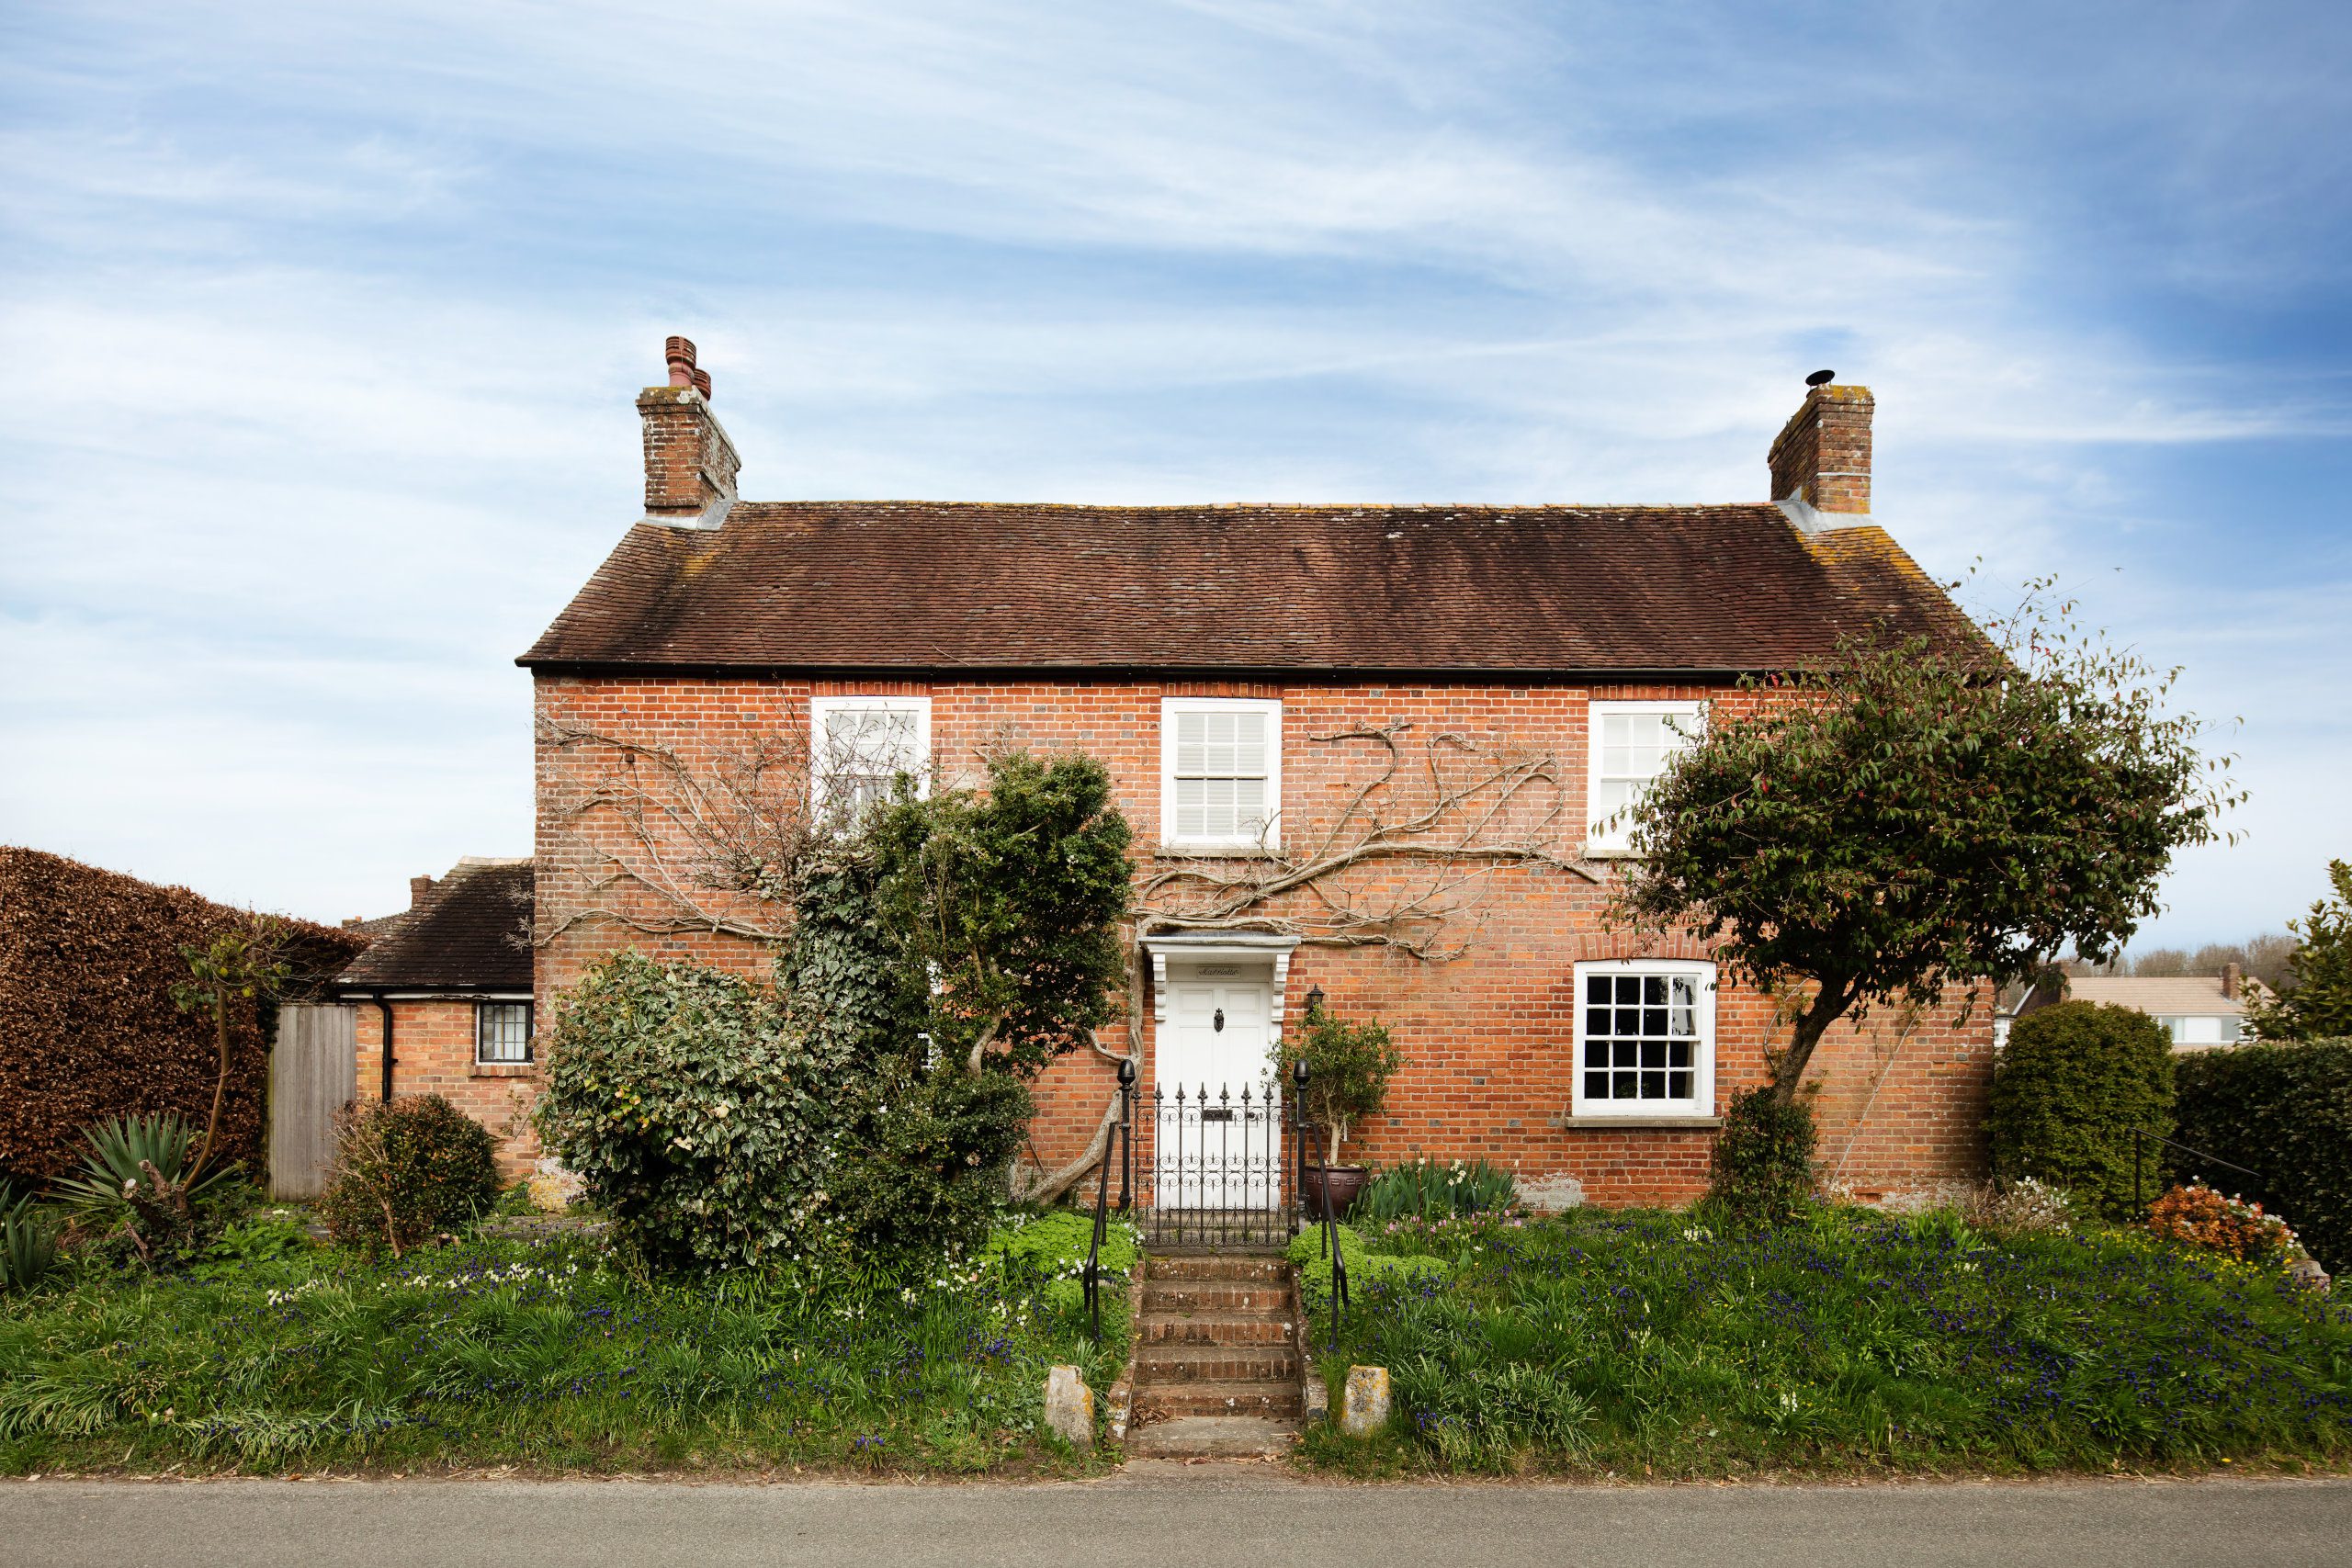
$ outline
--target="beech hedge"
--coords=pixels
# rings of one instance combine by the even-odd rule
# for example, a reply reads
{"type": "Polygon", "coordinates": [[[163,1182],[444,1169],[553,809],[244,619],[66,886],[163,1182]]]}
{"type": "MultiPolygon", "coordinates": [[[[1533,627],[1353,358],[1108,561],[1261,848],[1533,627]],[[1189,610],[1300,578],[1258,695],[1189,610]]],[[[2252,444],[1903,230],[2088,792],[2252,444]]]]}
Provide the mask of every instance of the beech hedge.
{"type": "MultiPolygon", "coordinates": [[[[0,846],[0,1173],[40,1182],[74,1169],[85,1151],[83,1129],[118,1116],[163,1111],[203,1123],[210,1105],[219,1057],[210,1017],[179,1010],[172,987],[189,978],[180,946],[203,943],[243,921],[246,914],[179,887],[160,886],[31,849],[0,846]]],[[[232,1011],[232,1073],[222,1112],[222,1156],[261,1170],[269,1018],[248,1003],[232,1011]]],[[[356,931],[287,920],[297,988],[339,973],[368,942],[356,931]]]]}
{"type": "Polygon", "coordinates": [[[2352,1039],[2249,1045],[2182,1055],[2177,1066],[2177,1142],[2260,1173],[2256,1178],[2175,1149],[2171,1164],[2176,1175],[2259,1203],[2295,1230],[2306,1249],[2334,1274],[2352,1267],[2352,1039]]]}

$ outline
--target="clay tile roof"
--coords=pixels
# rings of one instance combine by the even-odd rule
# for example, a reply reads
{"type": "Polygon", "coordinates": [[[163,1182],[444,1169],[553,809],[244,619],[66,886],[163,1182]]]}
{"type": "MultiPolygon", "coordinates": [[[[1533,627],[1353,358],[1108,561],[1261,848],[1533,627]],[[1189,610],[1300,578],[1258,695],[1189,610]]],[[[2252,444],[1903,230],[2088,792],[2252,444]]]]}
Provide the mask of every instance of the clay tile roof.
{"type": "Polygon", "coordinates": [[[429,987],[459,990],[531,990],[534,959],[526,936],[534,894],[534,866],[529,860],[466,859],[432,886],[413,909],[392,919],[390,929],[372,943],[338,979],[346,987],[429,987]]]}
{"type": "Polygon", "coordinates": [[[2246,1010],[2242,1001],[2223,996],[2220,976],[2074,976],[2066,982],[2069,999],[2126,1007],[2157,1016],[2242,1016],[2246,1010]]]}
{"type": "Polygon", "coordinates": [[[519,663],[536,667],[714,669],[1144,669],[1468,672],[1732,671],[1805,666],[1875,625],[1960,641],[1972,636],[1960,612],[1881,528],[1865,525],[1807,537],[1771,503],[1663,507],[1325,506],[1280,505],[1118,507],[876,502],[741,503],[711,532],[639,524],[519,663]]]}

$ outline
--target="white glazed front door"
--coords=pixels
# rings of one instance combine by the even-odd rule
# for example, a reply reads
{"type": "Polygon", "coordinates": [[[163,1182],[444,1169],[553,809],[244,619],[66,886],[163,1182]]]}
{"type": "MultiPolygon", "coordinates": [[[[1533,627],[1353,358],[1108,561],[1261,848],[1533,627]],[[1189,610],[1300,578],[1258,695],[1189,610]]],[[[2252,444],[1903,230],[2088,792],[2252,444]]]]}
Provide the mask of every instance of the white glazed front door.
{"type": "Polygon", "coordinates": [[[1182,1209],[1274,1208],[1282,1167],[1279,1103],[1272,1061],[1271,986],[1265,979],[1240,979],[1237,965],[1203,965],[1193,974],[1171,976],[1167,1027],[1160,1032],[1155,1062],[1158,1114],[1156,1171],[1160,1204],[1182,1209]]]}

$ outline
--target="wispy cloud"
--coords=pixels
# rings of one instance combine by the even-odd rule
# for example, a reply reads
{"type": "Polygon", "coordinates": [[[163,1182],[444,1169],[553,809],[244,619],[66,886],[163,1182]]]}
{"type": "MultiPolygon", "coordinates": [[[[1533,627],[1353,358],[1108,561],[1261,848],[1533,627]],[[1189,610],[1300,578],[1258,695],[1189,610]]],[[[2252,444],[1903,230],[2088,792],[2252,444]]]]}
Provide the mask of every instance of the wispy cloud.
{"type": "Polygon", "coordinates": [[[1760,494],[1763,449],[1807,369],[1828,363],[1879,391],[1881,513],[1933,570],[2009,581],[2055,572],[2154,658],[2187,660],[2200,709],[2246,713],[2249,846],[2188,864],[2166,936],[2227,935],[2306,902],[2351,738],[2307,717],[2342,688],[2328,607],[2352,585],[2334,509],[2352,398],[2343,336],[2346,29],[2324,7],[2282,8],[2256,29],[2198,7],[1895,9],[1197,3],[1088,8],[969,3],[750,5],[445,4],[376,7],[20,6],[0,26],[0,352],[35,370],[5,433],[14,505],[0,575],[0,658],[42,676],[0,687],[0,802],[7,834],[316,915],[393,906],[405,875],[527,833],[526,686],[509,662],[635,513],[637,447],[629,399],[668,330],[699,337],[754,493],[1150,499],[1704,500],[1760,494]]]}

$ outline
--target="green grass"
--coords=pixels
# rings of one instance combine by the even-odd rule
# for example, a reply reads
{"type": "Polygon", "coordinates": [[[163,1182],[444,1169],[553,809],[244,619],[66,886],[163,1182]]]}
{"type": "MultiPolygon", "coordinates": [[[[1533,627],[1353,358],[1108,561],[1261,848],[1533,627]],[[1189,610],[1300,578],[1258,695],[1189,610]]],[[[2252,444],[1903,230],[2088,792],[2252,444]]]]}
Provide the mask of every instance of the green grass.
{"type": "MultiPolygon", "coordinates": [[[[1319,1429],[1304,1449],[1309,1462],[1358,1474],[1421,1470],[1713,1477],[1779,1470],[1895,1472],[2209,1466],[2223,1461],[2336,1465],[2352,1457],[2352,1307],[2298,1292],[2276,1274],[2120,1232],[1982,1236],[1946,1213],[1901,1222],[1858,1210],[1826,1210],[1779,1232],[1726,1235],[1691,1214],[1584,1212],[1557,1221],[1407,1224],[1365,1238],[1370,1248],[1437,1258],[1446,1273],[1418,1279],[1375,1269],[1356,1283],[1337,1346],[1321,1359],[1335,1395],[1350,1363],[1388,1367],[1396,1413],[1389,1433],[1364,1444],[1319,1429]]],[[[1328,1307],[1313,1307],[1318,1341],[1330,1340],[1328,1307]]]]}
{"type": "Polygon", "coordinates": [[[585,1472],[823,1465],[973,1472],[1079,1462],[1040,1429],[1042,1387],[1050,1364],[1078,1362],[1098,1390],[1109,1387],[1125,1355],[1128,1320],[1119,1280],[1106,1294],[1102,1346],[1086,1337],[1064,1258],[1038,1245],[1011,1260],[994,1255],[907,1281],[791,1272],[676,1282],[633,1278],[590,1239],[476,1240],[377,1262],[302,1242],[298,1225],[266,1220],[233,1229],[197,1265],[165,1276],[93,1269],[68,1270],[0,1314],[0,1472],[74,1469],[256,1471],[515,1466],[585,1472]]]}

